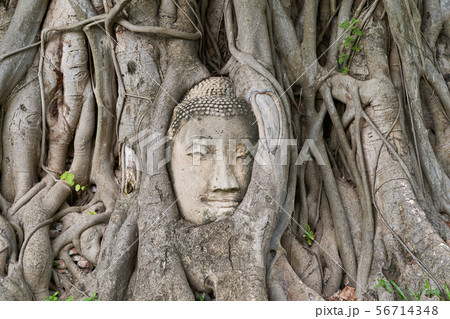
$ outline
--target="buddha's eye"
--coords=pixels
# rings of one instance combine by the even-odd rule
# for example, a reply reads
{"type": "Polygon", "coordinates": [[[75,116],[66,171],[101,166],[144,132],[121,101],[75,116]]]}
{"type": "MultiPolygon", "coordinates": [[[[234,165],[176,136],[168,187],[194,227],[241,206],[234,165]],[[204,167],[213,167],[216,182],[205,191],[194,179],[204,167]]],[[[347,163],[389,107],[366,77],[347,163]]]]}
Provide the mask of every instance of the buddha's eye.
{"type": "Polygon", "coordinates": [[[186,155],[197,158],[203,159],[207,159],[212,155],[212,151],[209,147],[202,145],[194,145],[190,147],[189,147],[187,151],[186,155]]]}

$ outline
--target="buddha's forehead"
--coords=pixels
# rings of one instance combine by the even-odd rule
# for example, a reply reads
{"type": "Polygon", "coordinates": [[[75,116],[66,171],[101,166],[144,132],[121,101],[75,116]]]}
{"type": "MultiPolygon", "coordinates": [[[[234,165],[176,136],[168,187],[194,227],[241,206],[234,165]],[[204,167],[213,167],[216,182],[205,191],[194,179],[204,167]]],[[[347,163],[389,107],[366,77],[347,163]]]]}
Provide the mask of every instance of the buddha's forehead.
{"type": "Polygon", "coordinates": [[[236,139],[238,140],[243,139],[256,140],[258,137],[257,125],[253,122],[251,118],[243,116],[224,117],[210,116],[198,116],[193,118],[184,125],[176,135],[175,139],[184,143],[192,143],[192,140],[197,139],[225,139],[223,140],[236,139]]]}

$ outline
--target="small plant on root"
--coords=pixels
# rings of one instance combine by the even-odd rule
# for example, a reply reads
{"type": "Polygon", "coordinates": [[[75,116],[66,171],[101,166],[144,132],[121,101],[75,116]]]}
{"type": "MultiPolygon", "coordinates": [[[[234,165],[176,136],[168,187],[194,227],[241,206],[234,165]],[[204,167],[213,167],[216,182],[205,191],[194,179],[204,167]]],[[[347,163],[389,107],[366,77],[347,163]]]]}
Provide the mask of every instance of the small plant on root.
{"type": "MultiPolygon", "coordinates": [[[[360,49],[356,43],[358,37],[361,37],[362,32],[359,26],[361,20],[357,20],[354,16],[351,21],[346,20],[339,26],[346,31],[344,31],[347,35],[343,42],[344,48],[347,49],[352,48],[350,49],[356,52],[360,52],[360,49]]],[[[344,65],[350,56],[347,52],[339,55],[338,63],[343,66],[338,70],[345,75],[350,71],[348,66],[344,65]]]]}
{"type": "Polygon", "coordinates": [[[311,246],[313,241],[315,240],[315,236],[309,225],[306,225],[305,235],[304,233],[303,237],[305,238],[308,245],[311,246]]]}
{"type": "MultiPolygon", "coordinates": [[[[59,291],[56,291],[53,295],[49,296],[44,300],[46,301],[60,301],[58,297],[59,291]]],[[[83,300],[84,301],[98,301],[98,297],[96,292],[95,291],[91,297],[88,297],[83,300]]],[[[73,296],[70,296],[69,298],[64,301],[73,301],[73,296]]]]}
{"type": "MultiPolygon", "coordinates": [[[[416,301],[420,301],[420,299],[424,291],[427,297],[431,298],[435,296],[439,298],[440,301],[446,301],[445,297],[441,293],[438,288],[432,289],[427,278],[424,288],[421,288],[417,294],[409,287],[408,288],[412,295],[416,301]]],[[[384,279],[377,279],[379,283],[375,288],[382,287],[388,291],[393,294],[398,294],[401,300],[408,301],[408,299],[405,294],[393,280],[389,279],[387,283],[384,279]]],[[[450,290],[447,284],[444,285],[447,300],[450,300],[450,290]]]]}
{"type": "Polygon", "coordinates": [[[79,184],[75,184],[75,177],[73,173],[70,173],[66,171],[60,177],[61,180],[65,180],[70,186],[74,186],[75,185],[75,190],[78,192],[79,190],[84,191],[85,188],[86,187],[79,184]]]}

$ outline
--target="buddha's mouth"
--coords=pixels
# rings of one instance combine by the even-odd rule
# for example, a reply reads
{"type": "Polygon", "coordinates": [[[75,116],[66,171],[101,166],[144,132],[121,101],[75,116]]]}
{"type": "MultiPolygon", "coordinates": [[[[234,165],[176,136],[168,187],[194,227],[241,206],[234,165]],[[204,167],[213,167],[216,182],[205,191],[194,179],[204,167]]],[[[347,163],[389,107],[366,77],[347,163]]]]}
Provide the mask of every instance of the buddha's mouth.
{"type": "Polygon", "coordinates": [[[204,202],[206,203],[206,204],[215,208],[236,208],[239,204],[241,202],[237,201],[218,200],[208,200],[204,202]]]}
{"type": "Polygon", "coordinates": [[[224,194],[220,195],[220,196],[215,194],[201,197],[201,201],[208,205],[209,206],[216,208],[235,208],[239,205],[241,201],[240,197],[238,193],[231,193],[229,194],[224,194]]]}

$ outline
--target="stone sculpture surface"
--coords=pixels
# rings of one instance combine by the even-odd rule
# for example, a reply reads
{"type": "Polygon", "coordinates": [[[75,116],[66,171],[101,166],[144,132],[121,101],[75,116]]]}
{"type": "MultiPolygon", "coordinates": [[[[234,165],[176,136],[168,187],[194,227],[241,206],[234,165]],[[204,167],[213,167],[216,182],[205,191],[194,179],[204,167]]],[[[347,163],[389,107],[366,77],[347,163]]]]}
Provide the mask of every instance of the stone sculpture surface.
{"type": "Polygon", "coordinates": [[[176,107],[169,133],[172,143],[170,150],[171,155],[170,168],[171,179],[180,210],[185,219],[197,225],[205,224],[222,218],[233,213],[244,197],[251,177],[252,163],[250,156],[249,148],[257,142],[258,136],[257,125],[250,107],[246,102],[235,97],[231,82],[225,78],[212,77],[200,83],[189,91],[183,101],[176,107]]]}

